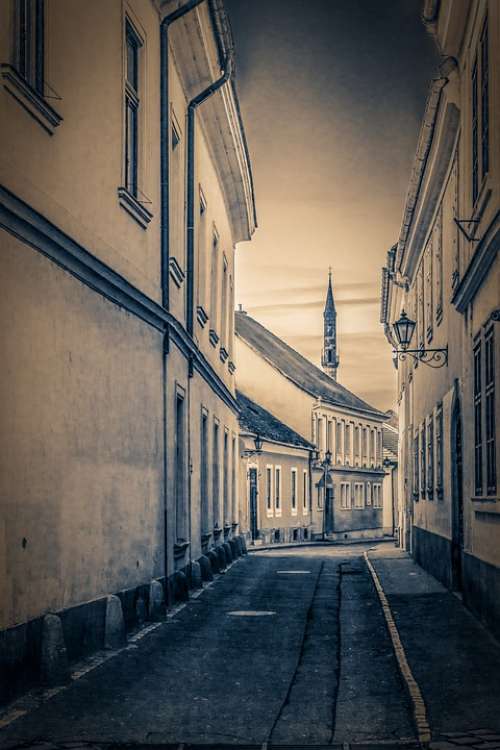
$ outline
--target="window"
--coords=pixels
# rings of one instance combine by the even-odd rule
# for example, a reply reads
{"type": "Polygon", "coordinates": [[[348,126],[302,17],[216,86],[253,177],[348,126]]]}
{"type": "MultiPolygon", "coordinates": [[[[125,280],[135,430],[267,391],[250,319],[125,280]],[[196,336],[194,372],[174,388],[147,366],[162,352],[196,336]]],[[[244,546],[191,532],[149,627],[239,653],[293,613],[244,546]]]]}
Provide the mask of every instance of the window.
{"type": "Polygon", "coordinates": [[[481,66],[481,157],[482,175],[483,179],[489,170],[489,63],[488,40],[488,27],[486,19],[484,24],[480,42],[481,66]]]}
{"type": "Polygon", "coordinates": [[[204,409],[201,416],[200,443],[200,502],[201,524],[201,533],[204,534],[208,533],[209,523],[208,492],[208,415],[204,409]]]}
{"type": "Polygon", "coordinates": [[[336,434],[336,444],[337,460],[341,460],[341,435],[342,425],[340,421],[341,420],[336,420],[336,424],[335,428],[336,434]]]}
{"type": "Polygon", "coordinates": [[[363,445],[362,450],[363,460],[363,464],[365,467],[368,463],[369,441],[369,427],[362,427],[362,435],[363,445]]]}
{"type": "Polygon", "coordinates": [[[476,202],[479,190],[478,155],[478,139],[479,135],[478,130],[478,62],[476,57],[473,65],[472,72],[471,88],[472,100],[472,199],[474,204],[476,202]]]}
{"type": "Polygon", "coordinates": [[[360,509],[365,507],[365,487],[364,483],[360,482],[354,482],[354,508],[360,509]]]}
{"type": "Polygon", "coordinates": [[[346,509],[351,509],[351,487],[349,482],[340,482],[340,491],[341,509],[348,510],[346,509]]]}
{"type": "Polygon", "coordinates": [[[221,301],[221,315],[220,334],[221,344],[227,351],[228,347],[227,339],[228,321],[228,263],[225,254],[223,254],[223,267],[222,278],[221,301]]]}
{"type": "Polygon", "coordinates": [[[333,424],[331,420],[327,420],[327,449],[331,451],[332,451],[333,445],[333,435],[332,437],[333,424]]]}
{"type": "Polygon", "coordinates": [[[426,488],[426,427],[424,422],[420,430],[420,494],[422,498],[425,498],[426,488]]]}
{"type": "Polygon", "coordinates": [[[297,469],[292,468],[291,473],[291,509],[292,515],[297,515],[297,469]]]}
{"type": "Polygon", "coordinates": [[[432,234],[433,261],[434,267],[435,299],[435,315],[437,324],[441,323],[443,310],[443,267],[442,244],[442,218],[443,210],[441,204],[439,208],[438,213],[432,234]]]}
{"type": "Polygon", "coordinates": [[[377,483],[373,485],[373,508],[382,508],[382,488],[381,484],[377,483]]]}
{"type": "Polygon", "coordinates": [[[360,426],[356,424],[355,431],[355,435],[354,439],[355,447],[355,462],[359,467],[360,459],[361,447],[360,442],[361,444],[360,435],[360,426]]]}
{"type": "Polygon", "coordinates": [[[271,516],[273,512],[273,504],[272,485],[273,471],[272,466],[266,466],[266,511],[268,516],[271,516]]]}
{"type": "Polygon", "coordinates": [[[472,201],[474,205],[478,197],[481,184],[489,170],[489,61],[488,38],[488,21],[486,17],[479,41],[478,50],[473,63],[471,75],[471,97],[472,101],[471,124],[471,131],[472,141],[471,145],[472,157],[472,201]]]}
{"type": "Polygon", "coordinates": [[[232,522],[237,524],[238,520],[237,488],[237,473],[236,438],[233,434],[232,441],[232,469],[231,492],[232,514],[232,522]]]}
{"type": "Polygon", "coordinates": [[[202,308],[206,315],[206,277],[207,259],[206,254],[207,216],[207,203],[203,192],[200,186],[199,191],[199,208],[198,225],[197,240],[198,292],[198,308],[202,308]]]}
{"type": "Polygon", "coordinates": [[[379,429],[377,432],[377,464],[378,466],[382,466],[383,462],[383,441],[382,430],[379,429]]]}
{"type": "Polygon", "coordinates": [[[494,332],[492,327],[485,335],[485,418],[486,438],[485,442],[486,456],[486,482],[488,495],[495,495],[497,490],[496,459],[496,437],[495,414],[495,369],[494,346],[494,332]]]}
{"type": "Polygon", "coordinates": [[[227,429],[224,430],[223,445],[223,511],[224,525],[227,526],[230,522],[229,495],[229,465],[228,461],[229,445],[229,437],[227,429]]]}
{"type": "Polygon", "coordinates": [[[306,470],[303,470],[303,514],[307,514],[308,510],[308,474],[306,470]]]}
{"type": "Polygon", "coordinates": [[[424,262],[424,287],[425,309],[426,333],[426,337],[428,342],[432,341],[433,331],[433,278],[432,235],[424,252],[423,264],[424,262]]]}
{"type": "Polygon", "coordinates": [[[483,478],[482,469],[483,457],[482,434],[482,373],[481,358],[482,352],[481,345],[481,341],[477,341],[473,351],[474,363],[474,433],[475,455],[475,491],[476,495],[481,495],[483,490],[483,478]]]}
{"type": "Polygon", "coordinates": [[[220,494],[219,496],[220,486],[219,445],[219,426],[217,422],[214,422],[213,429],[212,470],[212,492],[213,498],[212,502],[213,506],[214,522],[214,528],[220,529],[222,521],[220,514],[220,494]]]}
{"type": "Polygon", "coordinates": [[[350,422],[345,425],[345,463],[347,464],[351,463],[351,444],[352,426],[350,422]]]}
{"type": "Polygon", "coordinates": [[[433,417],[431,416],[428,421],[426,430],[427,446],[427,457],[426,461],[427,467],[427,497],[432,500],[434,492],[434,426],[433,417]]]}
{"type": "Polygon", "coordinates": [[[418,432],[414,434],[413,443],[413,495],[415,500],[418,501],[419,497],[419,434],[418,432]]]}
{"type": "Polygon", "coordinates": [[[138,144],[139,138],[138,127],[140,100],[139,93],[139,51],[142,44],[129,22],[126,22],[126,69],[125,92],[125,187],[136,198],[138,194],[138,144]]]}
{"type": "Polygon", "coordinates": [[[375,450],[376,452],[375,443],[375,431],[374,429],[370,429],[370,462],[372,467],[374,466],[375,462],[375,450]]]}
{"type": "Polygon", "coordinates": [[[171,147],[169,172],[170,180],[169,191],[170,209],[169,228],[170,253],[178,270],[177,287],[181,284],[184,277],[185,233],[184,235],[185,187],[184,178],[185,170],[184,147],[181,127],[172,108],[171,113],[171,147]]]}
{"type": "Polygon", "coordinates": [[[184,426],[184,398],[178,394],[176,398],[175,420],[175,434],[176,438],[175,455],[175,485],[176,537],[178,541],[186,541],[186,529],[185,484],[184,455],[185,455],[184,438],[185,429],[184,426]]]}
{"type": "Polygon", "coordinates": [[[275,467],[275,510],[276,516],[281,516],[281,467],[277,466],[279,467],[275,467]]]}
{"type": "Polygon", "coordinates": [[[372,505],[372,486],[371,482],[367,482],[366,487],[366,503],[367,507],[372,505]]]}
{"type": "Polygon", "coordinates": [[[438,499],[443,499],[443,413],[442,404],[438,404],[435,423],[435,439],[436,461],[436,495],[438,499]]]}
{"type": "Polygon", "coordinates": [[[40,96],[44,96],[44,5],[44,0],[16,0],[16,67],[18,72],[26,81],[40,96]]]}
{"type": "Polygon", "coordinates": [[[210,328],[216,335],[216,343],[218,340],[217,330],[218,328],[218,304],[219,292],[218,288],[219,278],[219,236],[217,231],[214,226],[212,237],[211,262],[211,281],[210,312],[211,324],[210,328]]]}
{"type": "Polygon", "coordinates": [[[424,265],[421,261],[417,274],[417,320],[418,348],[424,348],[425,315],[424,298],[424,265]]]}
{"type": "Polygon", "coordinates": [[[320,416],[317,419],[317,445],[319,451],[323,450],[323,420],[320,416]]]}

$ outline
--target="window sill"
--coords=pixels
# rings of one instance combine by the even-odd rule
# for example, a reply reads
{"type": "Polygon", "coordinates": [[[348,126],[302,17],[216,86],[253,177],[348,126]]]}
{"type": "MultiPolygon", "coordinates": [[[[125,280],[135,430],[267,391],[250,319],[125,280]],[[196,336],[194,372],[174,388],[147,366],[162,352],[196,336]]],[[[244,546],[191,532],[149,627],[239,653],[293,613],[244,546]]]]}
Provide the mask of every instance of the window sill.
{"type": "Polygon", "coordinates": [[[497,497],[473,497],[472,502],[474,505],[474,511],[476,515],[500,515],[500,502],[495,498],[497,497]]]}
{"type": "Polygon", "coordinates": [[[120,206],[144,229],[146,229],[153,216],[125,187],[119,187],[117,191],[120,206]]]}
{"type": "Polygon", "coordinates": [[[198,306],[197,307],[197,320],[199,324],[202,328],[204,328],[209,319],[207,314],[203,307],[200,305],[198,306]]]}
{"type": "Polygon", "coordinates": [[[172,279],[178,288],[181,287],[185,279],[185,274],[182,268],[175,257],[171,256],[169,259],[169,272],[172,279]]]}
{"type": "Polygon", "coordinates": [[[56,111],[18,72],[14,67],[8,64],[0,64],[0,71],[3,83],[5,89],[43,128],[48,134],[53,135],[55,128],[61,123],[63,119],[56,111]]]}
{"type": "Polygon", "coordinates": [[[214,348],[216,347],[219,341],[219,337],[217,333],[214,329],[210,329],[209,332],[209,340],[211,344],[214,348]]]}

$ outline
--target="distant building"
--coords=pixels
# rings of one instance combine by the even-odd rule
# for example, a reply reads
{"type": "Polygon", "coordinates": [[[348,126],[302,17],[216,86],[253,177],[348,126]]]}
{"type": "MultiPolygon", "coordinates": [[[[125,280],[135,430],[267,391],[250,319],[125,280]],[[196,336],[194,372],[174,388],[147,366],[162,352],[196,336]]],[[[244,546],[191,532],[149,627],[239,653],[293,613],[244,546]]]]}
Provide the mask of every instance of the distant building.
{"type": "Polygon", "coordinates": [[[240,451],[242,458],[240,469],[240,523],[242,528],[248,530],[251,542],[255,544],[302,541],[310,540],[313,529],[311,499],[311,463],[314,446],[266,410],[241,393],[237,393],[237,399],[240,410],[240,451]],[[256,452],[255,439],[261,440],[261,450],[256,452]]]}
{"type": "MultiPolygon", "coordinates": [[[[236,312],[236,353],[238,365],[238,388],[250,398],[315,446],[319,455],[312,466],[311,497],[313,538],[326,537],[332,539],[380,537],[384,534],[383,487],[384,479],[382,431],[385,415],[362,400],[293,349],[243,311],[236,312]],[[326,472],[323,463],[329,450],[332,464],[326,472]]],[[[334,330],[325,328],[325,350],[333,352],[331,364],[337,363],[336,344],[331,349],[334,330]]],[[[329,315],[325,318],[330,324],[333,299],[331,285],[329,282],[325,312],[329,315]]]]}
{"type": "Polygon", "coordinates": [[[322,366],[325,373],[329,375],[335,380],[337,379],[337,371],[339,364],[339,358],[337,353],[336,312],[333,294],[332,285],[331,271],[330,269],[327,296],[323,315],[324,319],[324,344],[322,354],[322,366]]]}
{"type": "Polygon", "coordinates": [[[397,347],[393,325],[404,310],[417,325],[410,345],[418,354],[397,362],[400,442],[399,512],[399,535],[402,546],[410,550],[415,559],[449,588],[462,592],[464,601],[500,635],[500,499],[498,486],[500,403],[498,388],[500,365],[500,262],[498,256],[500,242],[500,4],[495,0],[475,0],[465,3],[426,0],[423,21],[435,39],[441,56],[440,75],[432,81],[404,211],[404,219],[397,244],[389,252],[383,273],[381,317],[391,347],[397,347]],[[447,365],[435,369],[421,360],[433,357],[432,349],[447,349],[447,365]]]}
{"type": "Polygon", "coordinates": [[[150,588],[160,582],[168,600],[181,593],[201,552],[238,534],[237,472],[238,458],[238,412],[234,384],[234,244],[251,238],[255,225],[251,171],[232,73],[233,43],[221,0],[198,3],[108,0],[12,2],[0,2],[0,210],[2,355],[0,485],[0,699],[7,699],[24,672],[37,673],[42,616],[49,611],[60,615],[70,658],[78,658],[89,649],[102,647],[107,596],[119,595],[127,624],[133,625],[148,608],[150,588]]]}

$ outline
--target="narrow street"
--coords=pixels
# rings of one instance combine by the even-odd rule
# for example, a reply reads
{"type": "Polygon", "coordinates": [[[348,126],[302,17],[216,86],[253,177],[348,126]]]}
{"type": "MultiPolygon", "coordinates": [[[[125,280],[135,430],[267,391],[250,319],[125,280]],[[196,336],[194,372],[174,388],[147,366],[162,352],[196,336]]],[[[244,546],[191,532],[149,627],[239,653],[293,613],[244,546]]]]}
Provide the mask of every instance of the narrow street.
{"type": "Polygon", "coordinates": [[[23,702],[26,713],[13,721],[15,707],[0,716],[0,745],[5,748],[90,743],[167,745],[172,744],[271,746],[275,745],[352,746],[419,746],[411,699],[399,668],[377,592],[364,556],[366,550],[386,595],[410,667],[424,699],[434,748],[480,747],[484,750],[500,746],[500,646],[454,597],[392,545],[357,545],[341,547],[301,547],[258,551],[245,556],[161,624],[95,669],[73,675],[72,684],[48,698],[23,702]]]}

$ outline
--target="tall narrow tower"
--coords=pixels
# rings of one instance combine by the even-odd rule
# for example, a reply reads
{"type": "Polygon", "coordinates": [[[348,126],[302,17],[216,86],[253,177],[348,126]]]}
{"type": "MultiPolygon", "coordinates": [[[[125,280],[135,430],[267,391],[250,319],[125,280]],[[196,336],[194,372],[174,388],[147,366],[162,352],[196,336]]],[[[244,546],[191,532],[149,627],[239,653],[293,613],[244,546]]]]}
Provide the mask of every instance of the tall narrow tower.
{"type": "Polygon", "coordinates": [[[330,268],[327,294],[324,312],[324,343],[321,362],[324,372],[335,380],[337,379],[337,370],[339,363],[339,359],[337,354],[336,337],[336,313],[332,288],[332,274],[330,268]]]}

